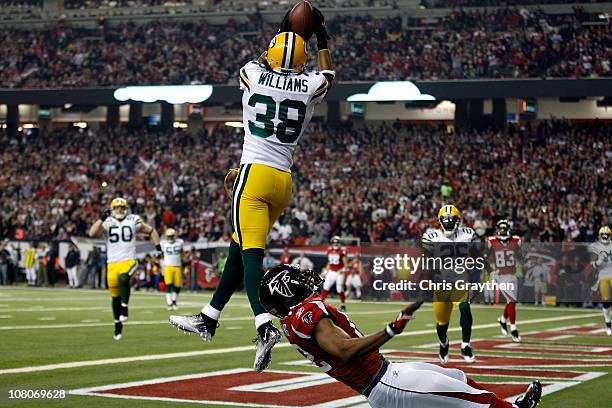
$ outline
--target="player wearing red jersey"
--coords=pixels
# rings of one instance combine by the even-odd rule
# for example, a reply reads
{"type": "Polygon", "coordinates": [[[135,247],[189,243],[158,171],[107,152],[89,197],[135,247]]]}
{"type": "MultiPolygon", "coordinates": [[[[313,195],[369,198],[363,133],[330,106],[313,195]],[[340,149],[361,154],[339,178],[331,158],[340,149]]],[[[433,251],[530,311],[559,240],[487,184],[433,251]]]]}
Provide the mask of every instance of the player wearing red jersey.
{"type": "Polygon", "coordinates": [[[492,272],[490,277],[497,282],[506,284],[507,288],[501,291],[506,301],[506,305],[502,315],[498,320],[503,335],[508,336],[507,321],[510,320],[510,334],[514,342],[520,342],[521,338],[516,326],[516,309],[518,282],[517,275],[522,274],[521,259],[522,261],[521,248],[522,240],[517,236],[512,236],[510,232],[511,228],[509,221],[502,219],[496,224],[496,236],[487,238],[487,249],[492,272]]]}
{"type": "Polygon", "coordinates": [[[345,279],[346,267],[348,264],[347,252],[345,248],[340,246],[340,239],[337,235],[331,238],[331,245],[328,247],[327,252],[328,262],[326,266],[327,274],[325,275],[325,279],[321,296],[323,300],[325,300],[334,284],[336,285],[336,290],[339,296],[341,305],[340,309],[346,312],[344,287],[345,279]]]}
{"type": "Polygon", "coordinates": [[[312,270],[302,270],[292,265],[279,265],[270,269],[264,276],[259,288],[259,297],[266,310],[280,319],[283,332],[293,347],[327,374],[367,397],[369,406],[389,408],[402,407],[493,408],[534,408],[541,397],[541,385],[537,381],[531,384],[526,393],[512,404],[488,391],[457,369],[450,369],[420,362],[390,363],[379,351],[380,347],[402,332],[422,303],[413,303],[404,308],[393,321],[380,331],[366,336],[362,335],[346,315],[324,301],[316,294],[323,280],[312,270]]]}

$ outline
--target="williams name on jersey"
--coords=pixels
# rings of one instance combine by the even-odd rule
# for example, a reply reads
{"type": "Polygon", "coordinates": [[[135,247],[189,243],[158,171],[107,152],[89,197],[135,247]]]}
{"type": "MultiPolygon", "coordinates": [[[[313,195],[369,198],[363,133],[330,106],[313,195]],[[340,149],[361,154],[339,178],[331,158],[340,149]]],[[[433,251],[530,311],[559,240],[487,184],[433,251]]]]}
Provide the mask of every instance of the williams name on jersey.
{"type": "Polygon", "coordinates": [[[240,69],[240,86],[243,91],[243,120],[245,134],[241,164],[250,163],[263,164],[283,171],[290,172],[294,150],[313,114],[316,105],[322,101],[330,85],[325,75],[316,71],[305,71],[301,73],[284,74],[269,70],[264,64],[252,60],[240,69]]]}

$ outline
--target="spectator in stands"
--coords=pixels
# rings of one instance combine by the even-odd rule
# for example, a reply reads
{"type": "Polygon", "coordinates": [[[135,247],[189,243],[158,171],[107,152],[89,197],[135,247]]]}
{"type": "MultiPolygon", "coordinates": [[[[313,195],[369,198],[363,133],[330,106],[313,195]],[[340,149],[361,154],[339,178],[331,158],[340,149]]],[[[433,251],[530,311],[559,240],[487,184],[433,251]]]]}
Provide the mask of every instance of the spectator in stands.
{"type": "Polygon", "coordinates": [[[314,269],[314,265],[312,261],[307,257],[305,255],[304,251],[300,251],[299,256],[293,259],[292,263],[290,264],[295,264],[299,266],[301,270],[306,270],[310,269],[310,270],[314,269]]]}

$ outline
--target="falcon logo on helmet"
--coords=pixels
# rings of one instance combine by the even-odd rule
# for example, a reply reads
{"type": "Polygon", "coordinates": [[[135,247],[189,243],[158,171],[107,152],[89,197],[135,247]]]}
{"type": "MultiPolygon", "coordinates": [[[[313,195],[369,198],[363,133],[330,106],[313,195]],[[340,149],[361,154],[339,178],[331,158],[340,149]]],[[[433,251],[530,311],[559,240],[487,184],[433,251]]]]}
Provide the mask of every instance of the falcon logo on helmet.
{"type": "Polygon", "coordinates": [[[120,221],[124,219],[128,214],[129,207],[127,202],[124,198],[118,197],[113,199],[111,203],[111,213],[112,217],[120,221]]]}
{"type": "Polygon", "coordinates": [[[605,244],[609,243],[612,235],[612,230],[609,226],[604,226],[599,229],[598,236],[599,241],[605,244]]]}
{"type": "Polygon", "coordinates": [[[288,298],[294,296],[294,294],[289,286],[291,279],[289,272],[286,270],[281,273],[275,276],[268,284],[269,292],[274,295],[276,293],[288,298]]]}
{"type": "Polygon", "coordinates": [[[459,227],[461,220],[461,215],[458,209],[453,205],[445,205],[440,208],[438,214],[438,220],[443,232],[446,236],[450,236],[456,233],[459,227]]]}
{"type": "Polygon", "coordinates": [[[266,59],[269,66],[274,72],[285,74],[297,74],[301,73],[305,70],[308,56],[305,40],[299,35],[292,32],[281,32],[276,35],[270,43],[267,52],[266,59]]]}
{"type": "Polygon", "coordinates": [[[304,300],[318,291],[323,281],[317,273],[311,270],[300,270],[300,268],[294,265],[277,265],[266,272],[263,277],[259,287],[259,297],[262,304],[267,311],[277,317],[283,317],[289,314],[292,308],[304,300]]]}

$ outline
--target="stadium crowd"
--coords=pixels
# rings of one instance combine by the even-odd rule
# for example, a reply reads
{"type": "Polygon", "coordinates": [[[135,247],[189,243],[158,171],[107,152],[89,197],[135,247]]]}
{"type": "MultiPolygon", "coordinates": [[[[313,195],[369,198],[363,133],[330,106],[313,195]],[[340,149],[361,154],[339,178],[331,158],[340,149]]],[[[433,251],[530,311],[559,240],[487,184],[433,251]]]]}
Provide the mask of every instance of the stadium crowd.
{"type": "MultiPolygon", "coordinates": [[[[401,19],[352,16],[341,16],[328,22],[328,30],[332,37],[331,46],[339,81],[362,80],[448,79],[465,78],[594,77],[611,75],[612,35],[610,25],[581,25],[581,14],[552,16],[536,11],[500,8],[493,11],[456,11],[432,26],[402,28],[401,19]]],[[[141,25],[126,22],[115,26],[104,24],[94,31],[75,27],[63,22],[46,29],[6,28],[0,34],[0,41],[5,45],[0,51],[0,87],[18,88],[108,86],[127,84],[151,84],[236,83],[238,70],[246,61],[256,58],[267,45],[276,27],[265,26],[253,15],[252,21],[247,23],[229,22],[222,26],[213,26],[203,22],[152,22],[141,25]]]]}
{"type": "MultiPolygon", "coordinates": [[[[354,127],[348,122],[334,129],[313,123],[295,155],[293,200],[289,208],[271,230],[271,241],[275,244],[322,244],[334,234],[359,237],[363,241],[412,241],[436,223],[436,211],[444,203],[453,202],[463,211],[465,223],[481,235],[491,231],[495,221],[501,217],[513,219],[516,231],[530,241],[594,241],[599,225],[609,223],[612,212],[609,164],[612,159],[612,140],[610,127],[600,123],[572,125],[566,122],[553,121],[522,129],[512,128],[503,132],[484,131],[447,134],[446,129],[397,123],[354,127]]],[[[230,233],[230,201],[225,191],[223,180],[227,169],[238,164],[241,150],[242,130],[221,126],[209,132],[190,134],[184,131],[126,130],[101,131],[64,129],[32,136],[0,137],[0,163],[4,170],[0,176],[0,238],[59,239],[85,235],[88,228],[115,195],[126,195],[134,212],[160,231],[172,225],[187,241],[208,241],[227,240],[230,233]]]]}

